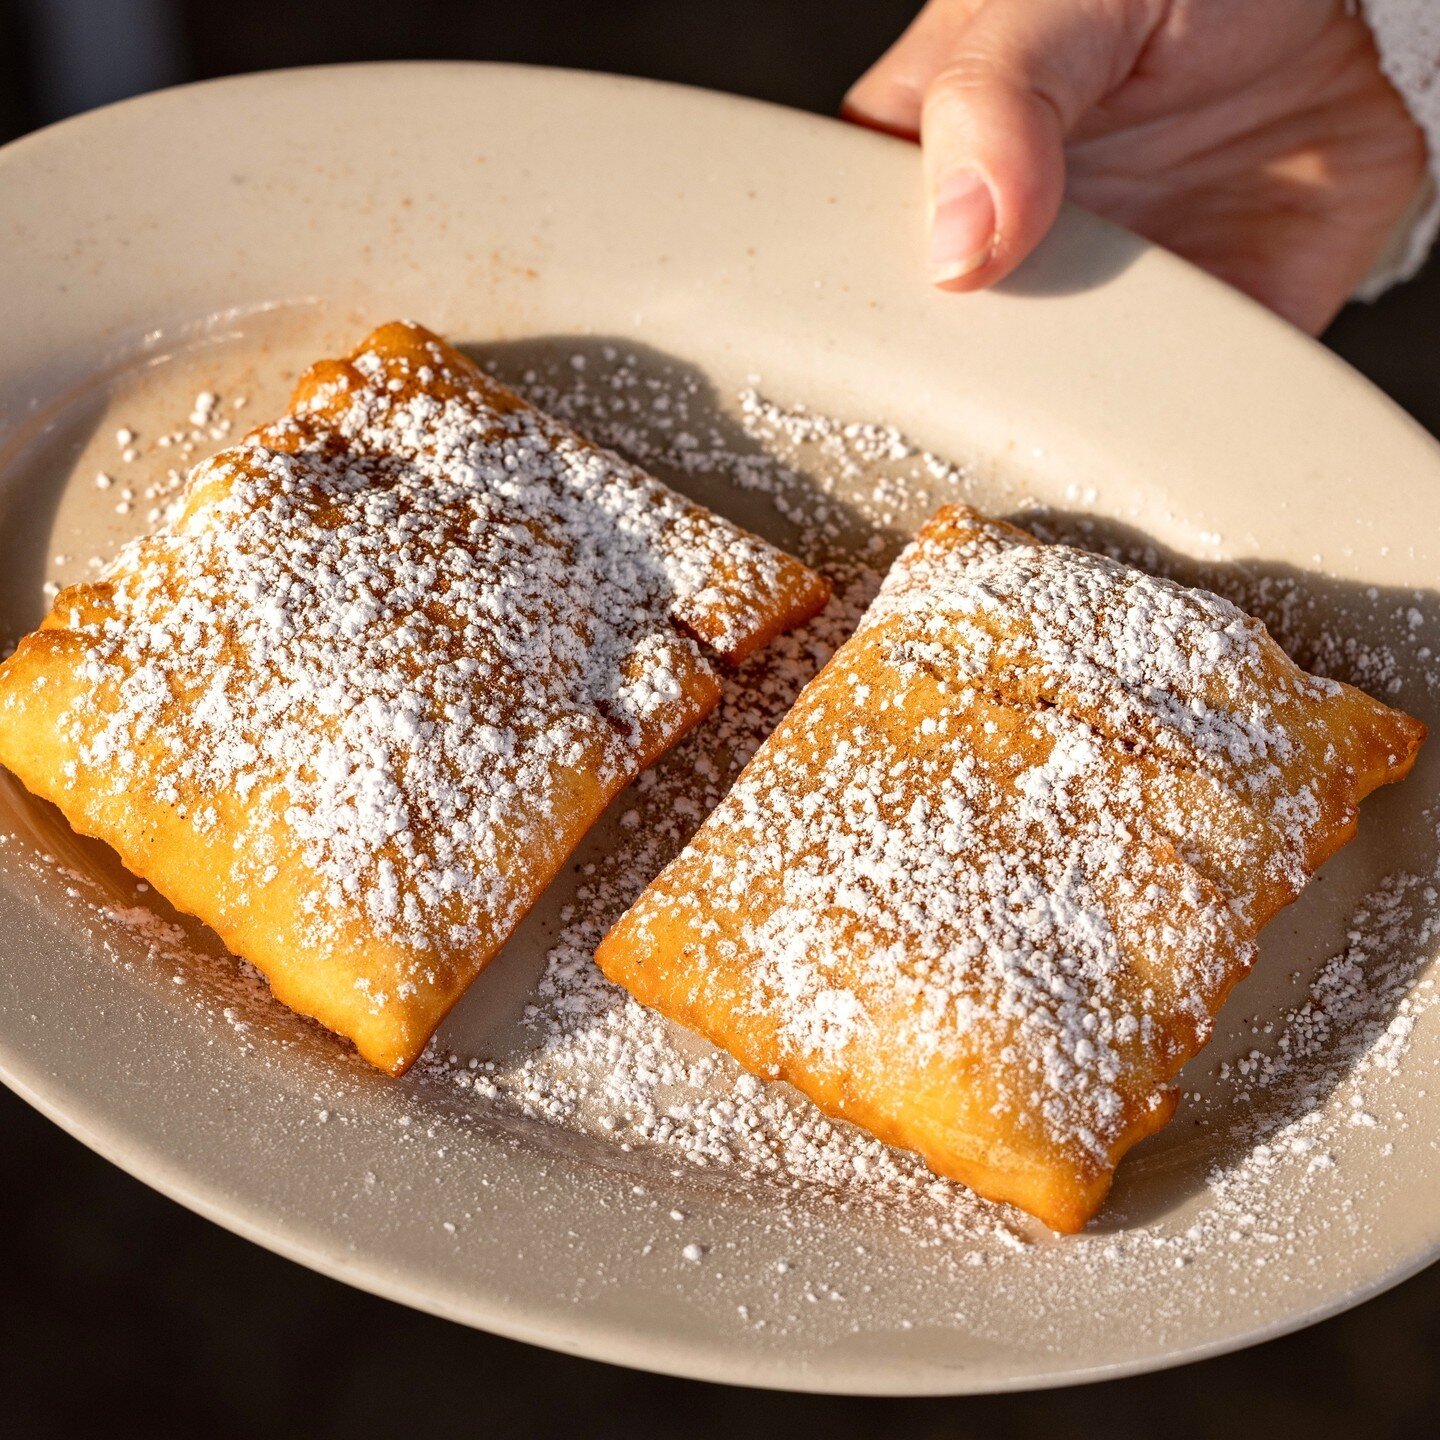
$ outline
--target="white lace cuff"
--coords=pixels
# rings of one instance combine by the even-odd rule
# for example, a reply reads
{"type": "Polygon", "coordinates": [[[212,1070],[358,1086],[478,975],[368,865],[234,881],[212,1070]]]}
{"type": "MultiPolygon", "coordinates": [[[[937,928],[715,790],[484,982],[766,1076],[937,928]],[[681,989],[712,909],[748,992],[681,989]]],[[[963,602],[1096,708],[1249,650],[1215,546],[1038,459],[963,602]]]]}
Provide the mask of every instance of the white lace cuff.
{"type": "Polygon", "coordinates": [[[1376,40],[1383,71],[1401,94],[1425,136],[1429,149],[1431,179],[1420,193],[1407,216],[1357,292],[1357,297],[1370,300],[1392,285],[1413,275],[1425,260],[1440,229],[1440,4],[1435,0],[1362,0],[1364,13],[1376,40]]]}

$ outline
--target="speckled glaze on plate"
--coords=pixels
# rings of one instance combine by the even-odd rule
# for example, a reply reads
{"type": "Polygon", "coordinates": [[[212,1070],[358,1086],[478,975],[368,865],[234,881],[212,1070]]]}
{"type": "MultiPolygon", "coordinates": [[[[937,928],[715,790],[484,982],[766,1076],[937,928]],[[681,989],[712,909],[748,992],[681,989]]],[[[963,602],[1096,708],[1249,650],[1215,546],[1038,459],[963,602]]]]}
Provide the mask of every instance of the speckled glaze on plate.
{"type": "MultiPolygon", "coordinates": [[[[696,379],[719,418],[754,373],[768,397],[854,420],[884,420],[974,472],[970,499],[1005,511],[1028,497],[1126,526],[1173,550],[1283,579],[1330,633],[1391,647],[1395,701],[1434,724],[1430,655],[1440,652],[1440,452],[1418,427],[1320,347],[1180,262],[1088,217],[1069,213],[1033,261],[999,293],[957,300],[924,284],[917,155],[899,142],[757,103],[609,77],[486,66],[429,64],[288,72],[165,92],[69,122],[0,152],[0,649],[44,613],[43,586],[140,525],[93,476],[114,462],[116,426],[161,429],[203,387],[248,396],[245,421],[277,412],[298,368],[394,316],[411,316],[485,353],[561,358],[616,340],[696,379]]],[[[0,1075],[79,1139],[168,1195],[284,1255],[397,1301],[553,1348],[716,1381],[842,1392],[953,1393],[1062,1383],[1148,1369],[1258,1341],[1358,1302],[1440,1254],[1440,1018],[1426,1007],[1434,893],[1385,912],[1389,949],[1409,966],[1389,1064],[1369,1068],[1341,1045],[1310,1074],[1304,1104],[1326,1119],[1323,1168],[1281,1166],[1239,1206],[1222,1181],[1263,1135],[1290,1136],[1294,1086],[1257,1090],[1246,1111],[1214,1124],[1215,1068],[1267,1047],[1389,872],[1435,872],[1435,743],[1407,784],[1367,804],[1360,837],[1266,935],[1260,965],[1227,1009],[1214,1045],[1184,1077],[1197,1102],[1128,1162],[1095,1235],[967,1257],[891,1217],[697,1170],[562,1126],[477,1110],[419,1075],[391,1084],[271,1001],[195,926],[183,956],[155,941],[166,916],[109,857],[0,775],[0,1075]]],[[[571,867],[447,1024],[444,1042],[465,1054],[503,1049],[516,1028],[575,877],[571,867]]],[[[765,499],[719,483],[705,500],[785,541],[765,499]]],[[[611,843],[613,817],[592,833],[577,863],[611,843]]]]}

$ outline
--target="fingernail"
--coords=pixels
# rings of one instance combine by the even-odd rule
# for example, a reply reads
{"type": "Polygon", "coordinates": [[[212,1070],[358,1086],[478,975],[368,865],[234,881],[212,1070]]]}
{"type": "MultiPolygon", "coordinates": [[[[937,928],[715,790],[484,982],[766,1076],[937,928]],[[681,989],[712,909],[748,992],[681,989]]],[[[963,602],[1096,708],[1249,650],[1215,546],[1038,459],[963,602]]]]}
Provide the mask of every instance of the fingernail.
{"type": "Polygon", "coordinates": [[[959,171],[951,174],[941,181],[935,193],[932,217],[929,268],[931,281],[942,284],[967,275],[987,262],[993,253],[996,217],[993,198],[989,187],[982,177],[973,171],[959,171]]]}

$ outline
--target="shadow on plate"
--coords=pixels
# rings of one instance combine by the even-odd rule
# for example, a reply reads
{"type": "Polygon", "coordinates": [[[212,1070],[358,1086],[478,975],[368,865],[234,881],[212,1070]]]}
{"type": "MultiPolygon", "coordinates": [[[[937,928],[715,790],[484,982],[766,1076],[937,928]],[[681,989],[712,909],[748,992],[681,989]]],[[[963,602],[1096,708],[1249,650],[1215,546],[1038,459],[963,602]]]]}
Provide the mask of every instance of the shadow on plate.
{"type": "Polygon", "coordinates": [[[1020,268],[995,287],[1002,294],[1027,297],[1050,297],[1080,293],[1098,288],[1119,276],[1147,252],[1149,243],[1129,232],[1072,207],[1067,211],[1064,223],[1055,227],[1020,268]]]}

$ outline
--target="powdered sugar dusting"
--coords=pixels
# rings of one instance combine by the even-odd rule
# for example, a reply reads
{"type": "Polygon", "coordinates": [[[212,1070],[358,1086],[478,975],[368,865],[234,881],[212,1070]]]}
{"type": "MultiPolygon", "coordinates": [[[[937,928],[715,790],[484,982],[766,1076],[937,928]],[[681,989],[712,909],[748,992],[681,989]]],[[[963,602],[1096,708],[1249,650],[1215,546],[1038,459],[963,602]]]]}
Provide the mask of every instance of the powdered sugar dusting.
{"type": "MultiPolygon", "coordinates": [[[[831,1123],[786,1087],[747,1081],[732,1060],[646,1012],[601,978],[589,958],[598,939],[696,827],[802,687],[855,625],[900,545],[898,533],[956,492],[976,493],[970,474],[895,440],[905,457],[875,459],[895,432],[792,410],[761,399],[755,388],[718,424],[693,377],[596,344],[583,372],[567,356],[500,363],[529,397],[680,484],[714,473],[762,498],[796,527],[785,543],[830,575],[838,592],[825,616],[752,661],[710,720],[617,802],[618,820],[590,847],[519,1039],[496,1050],[466,1048],[462,1029],[446,1032],[409,1085],[418,1116],[442,1093],[480,1124],[516,1112],[588,1137],[669,1186],[780,1187],[786,1199],[769,1223],[797,1229],[786,1268],[737,1292],[736,1324],[777,1334],[825,1314],[864,1328],[868,1285],[888,1273],[866,1227],[904,1233],[926,1248],[926,1269],[905,1268],[906,1293],[954,1280],[955,1321],[984,1336],[991,1296],[1034,1294],[1027,1336],[1041,1346],[1051,1332],[1050,1285],[1079,1270],[1094,1306],[1129,1303],[1137,1287],[1182,1265],[1201,1294],[1233,1307],[1276,1265],[1307,1266],[1321,1223],[1345,1233],[1358,1253],[1371,1241],[1345,1208],[1353,1167],[1331,1160],[1338,1137],[1368,1142],[1367,1183],[1384,1183],[1383,1148],[1400,1137],[1411,1035],[1427,1021],[1434,992],[1420,974],[1430,958],[1439,839],[1428,813],[1402,867],[1366,886],[1375,901],[1286,1000],[1269,1001],[1251,1036],[1246,999],[1232,1004],[1213,1052],[1185,1072],[1186,1110],[1167,1136],[1166,1161],[1193,1176],[1193,1199],[1153,1201],[1148,1160],[1137,1154],[1097,1232],[1052,1244],[1020,1217],[984,1202],[843,1124],[831,1123]],[[842,1212],[865,1243],[840,1276],[809,1261],[807,1215],[842,1212]],[[1241,1259],[1213,1283],[1205,1262],[1220,1252],[1241,1259]]],[[[1260,615],[1302,662],[1425,713],[1434,700],[1424,638],[1380,625],[1390,598],[1317,601],[1316,577],[1215,572],[1199,578],[1260,615]]],[[[222,1025],[263,1064],[276,1048],[252,1038],[262,997],[226,998],[222,1025]]],[[[353,1077],[335,1077],[314,1099],[330,1125],[351,1123],[353,1077]]],[[[656,1256],[690,1241],[669,1200],[656,1200],[656,1256]]],[[[1173,559],[1125,543],[1115,548],[1162,574],[1173,559]]],[[[992,509],[1019,502],[1016,493],[980,490],[992,509]]],[[[1107,531],[1092,530],[1081,543],[1107,549],[1107,531]]],[[[425,1142],[411,1126],[403,1134],[410,1149],[425,1142]]]]}
{"type": "Polygon", "coordinates": [[[855,635],[811,687],[680,858],[654,883],[600,954],[603,967],[644,999],[723,1043],[754,1069],[784,1076],[876,1128],[886,1127],[962,1176],[975,1152],[1019,1157],[977,1185],[1014,1194],[1066,1229],[1085,1218],[1120,1152],[1153,1127],[1171,1076],[1204,1042],[1225,992],[1254,962],[1253,936],[1349,825],[1357,787],[1336,788],[1417,744],[1403,720],[1341,685],[1304,675],[1230,602],[1064,546],[1035,544],[1028,535],[955,506],[939,513],[895,564],[855,635]]]}
{"type": "MultiPolygon", "coordinates": [[[[528,854],[542,871],[570,824],[574,773],[607,794],[706,708],[717,681],[693,633],[724,654],[741,651],[785,612],[777,593],[796,578],[793,562],[499,390],[484,395],[432,344],[420,354],[365,351],[355,368],[316,386],[297,414],[197,467],[174,522],[120,554],[102,587],[66,592],[57,605],[85,647],[81,690],[59,721],[76,750],[68,782],[90,797],[144,783],[204,835],[228,819],[241,885],[268,886],[283,863],[268,817],[278,807],[317,885],[302,932],[314,945],[334,944],[336,917],[361,916],[370,933],[418,951],[417,969],[400,987],[434,984],[433,953],[483,952],[512,927],[534,898],[519,876],[528,854]]],[[[210,425],[219,398],[205,390],[190,422],[210,425]]],[[[354,983],[378,1009],[390,998],[361,974],[354,983]]]]}

